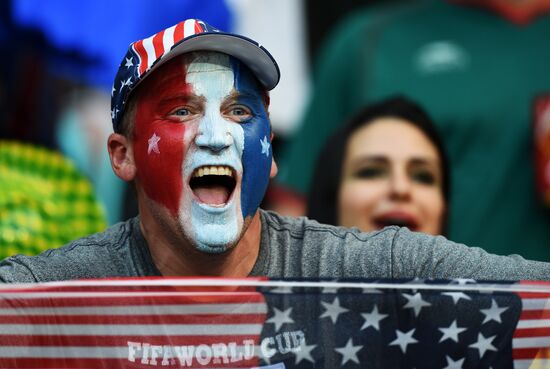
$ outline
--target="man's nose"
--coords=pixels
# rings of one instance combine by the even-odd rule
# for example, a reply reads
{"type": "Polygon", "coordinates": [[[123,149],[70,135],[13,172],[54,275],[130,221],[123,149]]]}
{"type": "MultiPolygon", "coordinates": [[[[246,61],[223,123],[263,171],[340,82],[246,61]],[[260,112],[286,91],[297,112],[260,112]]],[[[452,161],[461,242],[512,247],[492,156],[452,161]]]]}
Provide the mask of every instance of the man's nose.
{"type": "Polygon", "coordinates": [[[220,119],[205,117],[199,125],[199,129],[195,141],[196,145],[202,148],[210,150],[215,152],[219,152],[230,146],[232,143],[232,136],[229,127],[229,123],[220,118],[220,119]]]}

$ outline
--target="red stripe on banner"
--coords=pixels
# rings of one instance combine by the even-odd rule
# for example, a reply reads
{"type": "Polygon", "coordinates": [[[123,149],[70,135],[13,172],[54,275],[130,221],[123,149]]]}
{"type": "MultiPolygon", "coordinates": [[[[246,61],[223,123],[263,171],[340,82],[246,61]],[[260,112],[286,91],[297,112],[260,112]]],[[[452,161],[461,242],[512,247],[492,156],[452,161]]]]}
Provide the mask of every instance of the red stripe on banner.
{"type": "Polygon", "coordinates": [[[89,298],[77,297],[70,298],[64,297],[57,298],[51,297],[28,298],[28,296],[10,299],[3,297],[0,301],[0,308],[10,308],[55,307],[75,307],[84,306],[89,307],[112,306],[149,305],[205,304],[217,305],[222,304],[238,304],[259,303],[263,303],[263,296],[259,293],[247,293],[240,295],[221,294],[217,295],[209,294],[202,296],[194,294],[190,296],[183,295],[167,296],[148,296],[146,291],[143,296],[126,296],[122,295],[110,297],[101,297],[93,296],[93,302],[89,298]]]}
{"type": "Polygon", "coordinates": [[[174,44],[178,42],[183,39],[184,35],[184,21],[182,21],[177,24],[174,31],[174,44]]]}
{"type": "Polygon", "coordinates": [[[234,342],[241,345],[244,340],[253,340],[259,344],[259,331],[257,335],[244,335],[240,334],[224,335],[190,335],[186,336],[176,335],[165,336],[145,335],[131,335],[109,336],[100,335],[92,336],[87,336],[69,335],[65,336],[55,335],[34,335],[30,336],[26,335],[0,335],[0,344],[4,347],[31,346],[72,346],[76,347],[119,346],[126,346],[128,342],[146,342],[152,345],[171,345],[175,346],[204,344],[209,345],[220,343],[230,343],[234,342]]]}
{"type": "Polygon", "coordinates": [[[164,47],[163,42],[164,30],[162,31],[157,33],[153,38],[153,44],[155,52],[155,55],[156,59],[157,59],[164,54],[164,47]]]}
{"type": "MultiPolygon", "coordinates": [[[[185,363],[180,364],[176,358],[175,363],[164,366],[161,363],[164,358],[161,357],[156,359],[156,365],[150,362],[142,363],[139,359],[132,363],[127,358],[121,359],[103,359],[77,358],[73,359],[49,358],[24,358],[10,359],[0,358],[0,368],[27,369],[57,369],[61,368],[68,369],[111,369],[115,368],[134,369],[151,367],[174,368],[190,367],[185,363]]],[[[248,368],[258,366],[259,362],[257,358],[249,360],[243,360],[231,363],[217,362],[213,360],[205,366],[193,359],[191,367],[200,368],[248,368]]]]}
{"type": "Polygon", "coordinates": [[[513,350],[513,357],[515,360],[524,359],[530,359],[539,358],[541,359],[546,358],[550,358],[550,348],[518,348],[513,350]]]}
{"type": "Polygon", "coordinates": [[[1,324],[107,324],[148,324],[203,324],[207,325],[222,324],[262,324],[264,320],[263,315],[253,314],[221,314],[192,314],[170,315],[100,315],[62,315],[38,316],[12,315],[0,316],[0,335],[2,327],[1,324]]]}
{"type": "Polygon", "coordinates": [[[522,299],[539,298],[537,299],[550,298],[550,293],[532,292],[516,292],[522,299]]]}
{"type": "Polygon", "coordinates": [[[139,62],[139,74],[140,76],[146,71],[148,62],[147,52],[143,46],[143,42],[144,41],[140,40],[136,42],[135,42],[133,46],[140,59],[139,62]]]}
{"type": "Polygon", "coordinates": [[[550,327],[541,327],[539,328],[530,328],[516,329],[516,330],[513,335],[514,338],[538,337],[550,337],[550,327]]]}
{"type": "Polygon", "coordinates": [[[522,312],[520,316],[520,320],[527,320],[546,319],[550,319],[550,311],[548,310],[526,310],[522,312]]]}

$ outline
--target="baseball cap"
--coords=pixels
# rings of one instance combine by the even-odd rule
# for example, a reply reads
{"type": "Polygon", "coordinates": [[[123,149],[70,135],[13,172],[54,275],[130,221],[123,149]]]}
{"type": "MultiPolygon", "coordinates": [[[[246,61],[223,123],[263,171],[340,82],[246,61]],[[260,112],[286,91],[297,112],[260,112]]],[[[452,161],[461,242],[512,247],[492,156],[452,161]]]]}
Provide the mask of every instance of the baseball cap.
{"type": "Polygon", "coordinates": [[[114,131],[118,133],[128,98],[137,85],[156,69],[171,59],[179,55],[194,51],[217,51],[233,56],[245,64],[267,90],[271,90],[278,84],[280,77],[279,67],[269,52],[257,42],[244,36],[232,33],[223,32],[198,19],[188,19],[159,32],[149,37],[132,43],[120,65],[114,81],[111,100],[111,115],[114,131]]]}

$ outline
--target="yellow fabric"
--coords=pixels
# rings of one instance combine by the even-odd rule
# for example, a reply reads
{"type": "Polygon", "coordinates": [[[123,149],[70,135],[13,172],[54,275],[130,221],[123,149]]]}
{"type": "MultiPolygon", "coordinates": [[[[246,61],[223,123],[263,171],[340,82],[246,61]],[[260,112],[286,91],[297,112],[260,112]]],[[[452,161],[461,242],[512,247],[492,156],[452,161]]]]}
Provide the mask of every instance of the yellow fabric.
{"type": "Polygon", "coordinates": [[[19,253],[30,255],[36,254],[48,248],[56,247],[83,236],[104,230],[107,224],[103,210],[95,197],[91,184],[83,175],[78,172],[71,162],[60,154],[47,149],[20,143],[0,140],[0,259],[19,253]]]}

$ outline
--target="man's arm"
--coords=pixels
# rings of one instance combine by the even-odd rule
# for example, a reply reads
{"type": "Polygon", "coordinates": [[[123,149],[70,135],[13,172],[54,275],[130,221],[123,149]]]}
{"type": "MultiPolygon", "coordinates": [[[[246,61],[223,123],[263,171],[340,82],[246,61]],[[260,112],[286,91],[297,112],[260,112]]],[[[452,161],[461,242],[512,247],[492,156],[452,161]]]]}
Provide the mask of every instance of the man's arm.
{"type": "Polygon", "coordinates": [[[19,263],[15,257],[11,257],[0,261],[0,283],[32,283],[38,281],[30,269],[26,267],[23,263],[19,263]]]}
{"type": "Polygon", "coordinates": [[[488,253],[480,248],[468,246],[450,241],[441,236],[436,237],[410,231],[404,228],[396,232],[392,247],[392,278],[410,278],[414,277],[443,279],[460,278],[469,278],[479,280],[550,280],[550,263],[527,260],[518,255],[503,256],[488,253]]]}

